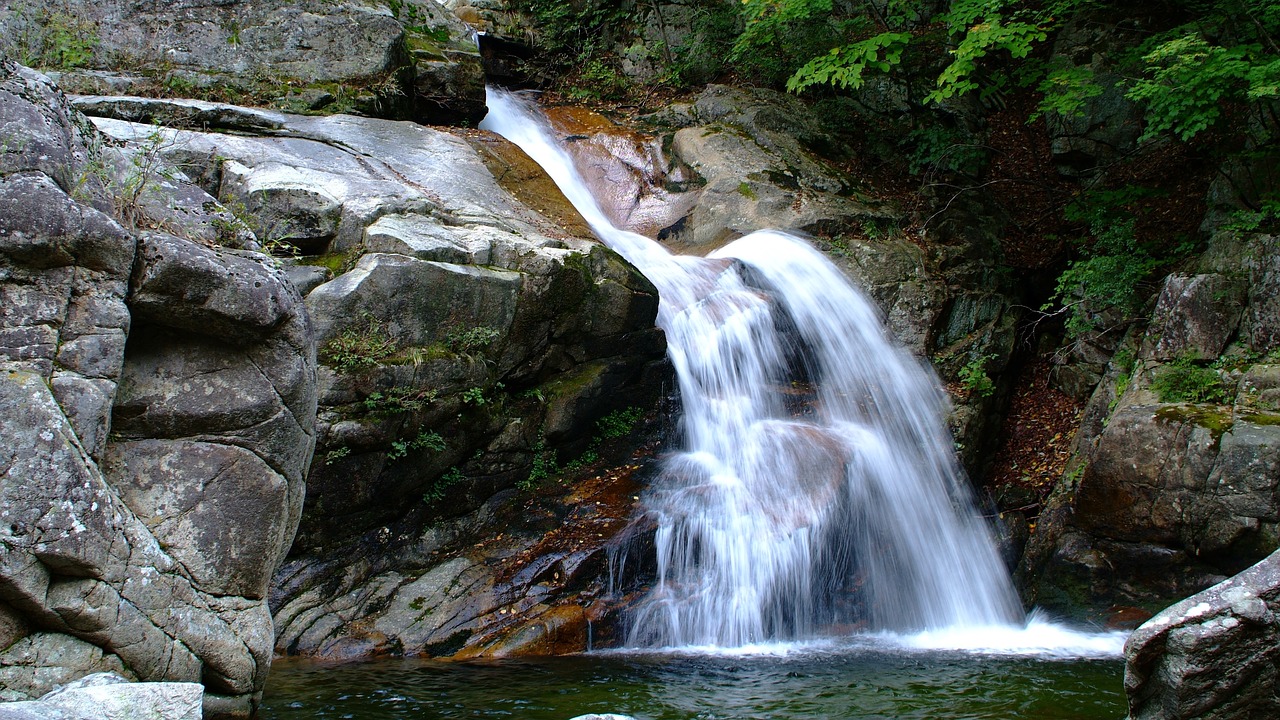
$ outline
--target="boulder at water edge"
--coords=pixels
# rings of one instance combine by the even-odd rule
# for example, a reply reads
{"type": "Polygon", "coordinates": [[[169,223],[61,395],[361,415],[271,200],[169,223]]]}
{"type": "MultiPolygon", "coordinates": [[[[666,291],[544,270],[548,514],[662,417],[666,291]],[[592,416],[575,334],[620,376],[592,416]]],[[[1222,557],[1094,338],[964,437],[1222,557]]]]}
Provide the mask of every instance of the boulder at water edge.
{"type": "Polygon", "coordinates": [[[1130,720],[1167,720],[1273,718],[1280,714],[1280,553],[1275,553],[1246,571],[1172,606],[1142,625],[1126,643],[1125,689],[1129,699],[1130,720]]]}
{"type": "Polygon", "coordinates": [[[1071,468],[1048,502],[1021,566],[1030,602],[1057,612],[1102,620],[1115,608],[1135,606],[1154,611],[1231,576],[1272,553],[1280,543],[1280,363],[1276,363],[1276,284],[1280,276],[1280,243],[1275,236],[1222,234],[1215,238],[1197,273],[1168,275],[1148,325],[1131,330],[1116,358],[1108,365],[1084,411],[1071,468]],[[1172,396],[1160,384],[1179,377],[1198,379],[1205,394],[1201,399],[1172,396]]]}
{"type": "Polygon", "coordinates": [[[98,673],[64,685],[42,696],[40,700],[0,704],[0,720],[200,720],[202,713],[203,686],[193,682],[166,682],[132,683],[114,673],[98,673]]]}

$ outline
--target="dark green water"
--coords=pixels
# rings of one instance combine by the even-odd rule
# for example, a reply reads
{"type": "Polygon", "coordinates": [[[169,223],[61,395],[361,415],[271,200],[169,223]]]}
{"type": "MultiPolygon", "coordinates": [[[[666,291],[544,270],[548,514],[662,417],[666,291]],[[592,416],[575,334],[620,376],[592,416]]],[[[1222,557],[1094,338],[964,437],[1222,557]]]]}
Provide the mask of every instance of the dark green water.
{"type": "Polygon", "coordinates": [[[818,720],[833,718],[979,718],[1061,720],[1122,718],[1126,710],[1121,684],[1121,660],[1049,660],[946,653],[912,653],[871,648],[787,656],[680,656],[601,654],[523,661],[444,663],[419,660],[392,660],[333,666],[279,660],[272,668],[261,720],[332,718],[371,720],[454,718],[519,718],[531,720],[564,720],[588,712],[629,714],[641,720],[721,720],[725,719],[818,720]]]}

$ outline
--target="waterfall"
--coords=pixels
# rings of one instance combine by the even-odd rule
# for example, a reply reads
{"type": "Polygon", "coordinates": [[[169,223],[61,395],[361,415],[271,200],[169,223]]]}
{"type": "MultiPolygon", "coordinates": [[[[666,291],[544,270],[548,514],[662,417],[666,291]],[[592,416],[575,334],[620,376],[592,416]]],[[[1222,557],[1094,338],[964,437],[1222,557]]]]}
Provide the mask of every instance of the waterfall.
{"type": "Polygon", "coordinates": [[[632,646],[733,646],[862,631],[912,632],[1022,625],[1024,614],[986,524],[980,518],[943,421],[948,404],[931,369],[891,341],[876,310],[827,259],[800,239],[778,231],[754,232],[703,258],[675,255],[649,239],[611,225],[535,106],[505,91],[489,89],[489,114],[481,125],[515,142],[547,171],[605,244],[626,258],[653,282],[661,296],[657,323],[665,330],[680,389],[682,440],[644,498],[644,511],[656,522],[657,581],[633,609],[626,642],[632,646]]]}

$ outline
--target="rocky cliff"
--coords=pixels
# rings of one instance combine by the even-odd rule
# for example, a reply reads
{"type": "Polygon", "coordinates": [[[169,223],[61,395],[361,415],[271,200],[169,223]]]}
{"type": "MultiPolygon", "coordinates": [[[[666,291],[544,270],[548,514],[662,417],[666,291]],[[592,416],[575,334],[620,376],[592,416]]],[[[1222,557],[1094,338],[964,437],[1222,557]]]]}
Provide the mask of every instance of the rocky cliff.
{"type": "Polygon", "coordinates": [[[273,631],[267,600],[269,580],[297,530],[315,435],[316,368],[311,324],[300,296],[273,262],[261,255],[215,246],[213,227],[231,217],[213,199],[137,150],[110,143],[42,76],[6,61],[0,71],[0,250],[3,254],[3,375],[4,476],[0,489],[2,568],[0,572],[0,676],[8,699],[35,696],[86,673],[110,670],[143,680],[203,681],[207,689],[205,709],[214,714],[248,715],[260,693],[271,661],[273,631]]]}

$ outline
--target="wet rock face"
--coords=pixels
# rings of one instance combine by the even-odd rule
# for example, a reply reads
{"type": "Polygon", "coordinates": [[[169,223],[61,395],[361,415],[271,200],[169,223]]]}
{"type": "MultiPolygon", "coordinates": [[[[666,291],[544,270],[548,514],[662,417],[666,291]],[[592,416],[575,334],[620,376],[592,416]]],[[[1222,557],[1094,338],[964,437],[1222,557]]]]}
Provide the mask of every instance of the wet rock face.
{"type": "Polygon", "coordinates": [[[37,66],[56,71],[62,87],[84,93],[181,94],[203,93],[247,94],[295,111],[360,112],[432,123],[477,122],[484,114],[483,72],[471,29],[432,0],[333,2],[326,0],[284,0],[264,2],[151,2],[70,0],[45,9],[39,3],[15,4],[0,14],[0,27],[14,57],[32,58],[37,66]],[[61,33],[58,43],[42,41],[52,33],[61,33]]]}
{"type": "Polygon", "coordinates": [[[1190,720],[1204,718],[1274,717],[1280,712],[1277,667],[1280,651],[1280,555],[1272,554],[1258,564],[1227,580],[1166,609],[1138,628],[1126,644],[1125,686],[1131,720],[1190,720]]]}
{"type": "Polygon", "coordinates": [[[0,546],[0,682],[6,699],[36,698],[56,685],[95,671],[115,671],[133,679],[204,682],[208,714],[249,715],[261,690],[271,656],[271,621],[266,605],[267,582],[297,528],[314,433],[315,393],[314,344],[302,300],[271,261],[260,255],[210,248],[181,235],[138,229],[137,224],[161,224],[119,190],[130,183],[148,188],[155,205],[174,208],[196,198],[188,223],[164,224],[171,232],[199,234],[223,209],[195,186],[149,174],[123,150],[111,148],[43,76],[6,63],[0,71],[0,127],[6,140],[0,156],[0,398],[2,432],[11,442],[0,484],[0,546]]]}
{"type": "Polygon", "coordinates": [[[548,119],[565,142],[565,147],[603,210],[616,226],[650,237],[666,234],[689,213],[697,199],[699,179],[686,168],[668,158],[663,149],[663,136],[645,134],[624,128],[585,108],[568,106],[547,108],[548,119]]]}

